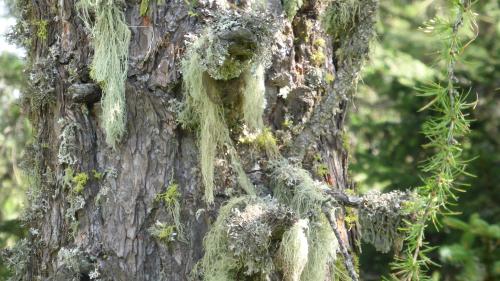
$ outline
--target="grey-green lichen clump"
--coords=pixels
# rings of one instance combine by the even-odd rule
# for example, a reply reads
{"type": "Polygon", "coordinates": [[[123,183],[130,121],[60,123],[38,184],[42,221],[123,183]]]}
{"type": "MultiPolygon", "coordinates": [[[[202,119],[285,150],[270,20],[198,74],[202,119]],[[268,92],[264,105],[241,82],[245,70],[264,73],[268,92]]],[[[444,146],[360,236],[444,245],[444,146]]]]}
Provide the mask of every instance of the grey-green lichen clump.
{"type": "Polygon", "coordinates": [[[199,265],[205,281],[221,281],[240,280],[245,276],[254,280],[266,280],[276,270],[281,270],[281,264],[290,265],[294,260],[289,260],[290,256],[278,256],[284,251],[278,251],[277,245],[273,241],[279,241],[283,236],[297,221],[297,217],[293,212],[270,197],[262,198],[246,195],[230,199],[221,209],[216,221],[204,239],[205,254],[199,265]],[[278,264],[277,260],[284,261],[278,264]]]}
{"type": "Polygon", "coordinates": [[[124,134],[126,130],[126,116],[125,83],[127,77],[128,61],[128,51],[131,34],[120,6],[124,5],[124,0],[81,0],[77,3],[77,7],[86,26],[91,31],[92,39],[92,46],[94,50],[94,55],[91,66],[91,77],[103,88],[102,109],[103,107],[101,119],[106,136],[106,142],[114,148],[120,139],[124,134]],[[90,13],[94,14],[94,20],[92,24],[90,13]]]}
{"type": "Polygon", "coordinates": [[[186,127],[197,126],[202,177],[205,188],[205,199],[208,204],[213,203],[214,199],[213,191],[214,187],[214,162],[218,149],[226,148],[231,160],[233,168],[236,172],[239,185],[249,194],[254,194],[254,188],[242,168],[236,151],[232,143],[227,123],[224,117],[224,107],[222,93],[210,92],[211,88],[217,90],[216,81],[227,81],[237,79],[243,79],[244,87],[232,95],[242,95],[243,101],[242,107],[230,110],[242,110],[244,124],[252,130],[261,130],[263,126],[262,117],[264,106],[264,70],[270,64],[273,23],[272,18],[261,15],[253,12],[242,14],[235,12],[227,12],[219,15],[215,21],[205,29],[189,47],[182,62],[182,70],[186,102],[185,107],[180,117],[180,122],[186,127]]]}
{"type": "Polygon", "coordinates": [[[415,199],[413,193],[407,192],[395,191],[383,194],[377,191],[373,191],[363,196],[363,200],[358,211],[359,220],[361,227],[361,231],[363,240],[374,245],[377,250],[384,253],[388,252],[394,247],[397,251],[402,245],[402,241],[404,234],[399,229],[404,226],[404,220],[410,220],[411,212],[408,207],[415,199]]]}
{"type": "Polygon", "coordinates": [[[323,184],[312,179],[311,175],[305,170],[290,163],[286,160],[282,159],[271,163],[271,174],[273,190],[274,195],[280,203],[290,206],[302,219],[309,219],[307,240],[309,245],[307,262],[301,275],[301,281],[323,280],[327,277],[329,265],[335,261],[338,248],[338,242],[332,230],[322,209],[323,205],[329,200],[324,192],[328,187],[323,184]]]}

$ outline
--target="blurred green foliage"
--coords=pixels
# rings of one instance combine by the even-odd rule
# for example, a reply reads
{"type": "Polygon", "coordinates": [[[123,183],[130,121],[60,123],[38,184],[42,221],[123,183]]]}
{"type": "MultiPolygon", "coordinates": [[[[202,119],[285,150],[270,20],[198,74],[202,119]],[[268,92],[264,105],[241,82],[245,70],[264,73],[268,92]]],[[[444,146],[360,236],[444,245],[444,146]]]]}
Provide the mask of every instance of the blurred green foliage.
{"type": "MultiPolygon", "coordinates": [[[[354,152],[351,171],[362,193],[372,188],[387,190],[412,188],[422,184],[419,166],[431,151],[423,150],[422,145],[426,142],[421,132],[423,121],[433,112],[417,112],[427,101],[417,96],[416,88],[431,80],[438,81],[446,79],[435,70],[443,66],[435,64],[436,50],[440,43],[418,30],[422,24],[436,14],[436,1],[382,1],[378,28],[379,39],[374,45],[371,61],[364,71],[363,82],[359,87],[354,109],[351,113],[349,127],[354,152]]],[[[500,185],[500,95],[500,3],[496,0],[483,0],[475,4],[480,32],[479,36],[464,52],[465,63],[457,65],[458,83],[461,89],[471,89],[469,97],[471,101],[479,97],[479,104],[472,113],[472,132],[465,145],[465,158],[470,159],[477,157],[470,164],[467,170],[478,177],[461,178],[468,186],[453,209],[461,214],[453,219],[468,221],[467,228],[477,227],[475,222],[479,221],[497,234],[487,238],[482,234],[467,230],[463,232],[446,225],[445,231],[437,233],[430,227],[426,238],[434,245],[442,245],[433,255],[434,260],[441,263],[442,267],[434,268],[433,276],[441,280],[498,280],[500,254],[497,223],[500,216],[500,197],[498,192],[500,185]],[[475,236],[474,243],[465,244],[463,236],[475,236]],[[471,279],[472,267],[481,269],[475,279],[471,279]]],[[[387,275],[389,268],[387,264],[391,259],[390,255],[370,254],[375,250],[363,245],[364,254],[360,257],[363,280],[380,280],[380,275],[387,275]]]]}
{"type": "MultiPolygon", "coordinates": [[[[13,54],[3,52],[0,56],[0,249],[12,246],[17,239],[24,236],[25,231],[21,225],[19,219],[22,207],[24,201],[27,183],[19,166],[23,156],[24,148],[30,137],[30,128],[28,120],[23,117],[19,102],[21,96],[20,92],[24,85],[23,72],[23,63],[22,59],[13,54]]],[[[0,259],[0,280],[4,280],[8,275],[8,271],[0,259]]]]}

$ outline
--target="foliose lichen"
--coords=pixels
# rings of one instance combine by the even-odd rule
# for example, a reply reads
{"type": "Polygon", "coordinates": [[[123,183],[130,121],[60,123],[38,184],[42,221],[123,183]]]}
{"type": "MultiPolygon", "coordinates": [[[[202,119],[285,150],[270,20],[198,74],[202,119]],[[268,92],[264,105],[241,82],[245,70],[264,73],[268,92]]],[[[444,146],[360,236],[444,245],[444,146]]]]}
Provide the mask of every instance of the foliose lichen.
{"type": "Polygon", "coordinates": [[[362,237],[364,241],[374,245],[377,250],[384,253],[388,252],[394,247],[397,251],[402,245],[402,240],[405,234],[400,230],[404,225],[404,220],[409,220],[411,215],[405,205],[415,199],[414,194],[410,192],[393,191],[388,193],[381,193],[377,191],[373,191],[363,196],[363,201],[358,211],[358,215],[361,228],[362,237]]]}

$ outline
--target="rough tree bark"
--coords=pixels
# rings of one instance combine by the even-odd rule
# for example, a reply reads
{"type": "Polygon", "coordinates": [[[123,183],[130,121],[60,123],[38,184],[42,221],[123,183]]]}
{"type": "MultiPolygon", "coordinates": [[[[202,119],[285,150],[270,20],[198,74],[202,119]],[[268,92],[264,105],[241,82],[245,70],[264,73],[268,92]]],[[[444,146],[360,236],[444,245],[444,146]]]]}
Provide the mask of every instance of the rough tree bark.
{"type": "MultiPolygon", "coordinates": [[[[21,276],[23,280],[70,280],[74,277],[64,257],[74,255],[79,261],[77,280],[89,280],[96,267],[102,280],[187,280],[193,268],[203,255],[203,239],[217,215],[219,207],[234,193],[244,193],[236,182],[230,165],[223,153],[217,155],[214,205],[207,205],[204,200],[204,190],[199,167],[199,152],[195,132],[183,129],[178,123],[176,106],[184,101],[180,64],[186,49],[186,34],[199,34],[214,18],[214,11],[234,10],[243,13],[249,10],[250,1],[164,1],[141,1],[149,3],[147,12],[141,17],[139,0],[129,0],[122,6],[131,34],[125,96],[127,117],[126,133],[114,150],[106,144],[101,122],[101,88],[90,78],[89,69],[93,55],[89,32],[78,15],[75,0],[49,1],[48,0],[19,1],[24,11],[21,21],[27,24],[23,31],[32,39],[29,49],[31,87],[27,92],[28,107],[36,135],[36,142],[30,155],[35,183],[29,217],[30,237],[32,248],[26,270],[21,276]],[[174,241],[164,245],[147,230],[158,221],[173,223],[164,205],[154,198],[176,182],[180,193],[181,221],[185,228],[187,242],[174,241]],[[85,205],[71,214],[70,195],[65,180],[68,172],[84,173],[89,177],[81,194],[85,205]],[[59,155],[66,152],[71,158],[61,161],[59,155]],[[70,223],[73,214],[77,223],[70,223]],[[72,142],[71,146],[65,147],[65,142],[72,142]]],[[[348,175],[348,155],[344,135],[344,122],[352,91],[373,34],[373,23],[377,5],[375,0],[361,0],[349,26],[341,32],[327,32],[320,19],[327,8],[339,1],[305,1],[292,20],[287,19],[281,0],[268,0],[265,5],[268,15],[278,23],[271,66],[266,70],[266,103],[264,123],[276,137],[281,155],[301,165],[318,179],[339,190],[352,188],[348,175]]],[[[266,156],[257,147],[238,142],[233,132],[234,141],[245,171],[261,194],[270,193],[268,176],[265,171],[266,156]]],[[[343,241],[353,244],[345,228],[342,215],[338,213],[337,222],[343,241]]]]}

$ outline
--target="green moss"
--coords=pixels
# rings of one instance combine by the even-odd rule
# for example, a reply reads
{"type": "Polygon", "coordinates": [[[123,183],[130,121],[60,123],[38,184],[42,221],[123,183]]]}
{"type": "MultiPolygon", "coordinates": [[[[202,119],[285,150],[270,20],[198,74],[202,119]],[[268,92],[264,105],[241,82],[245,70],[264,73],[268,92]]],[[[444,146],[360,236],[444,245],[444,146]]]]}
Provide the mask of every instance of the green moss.
{"type": "Polygon", "coordinates": [[[153,227],[149,228],[149,232],[150,232],[152,236],[156,238],[162,242],[168,244],[176,240],[176,227],[173,225],[168,225],[163,223],[157,222],[156,223],[153,227]]]}
{"type": "Polygon", "coordinates": [[[120,6],[125,2],[122,0],[110,0],[105,4],[100,1],[86,0],[81,0],[76,4],[80,14],[86,26],[92,32],[92,46],[94,50],[94,55],[91,66],[91,76],[96,82],[100,84],[103,90],[103,97],[101,102],[103,110],[101,118],[104,130],[106,134],[106,142],[115,149],[118,142],[125,133],[126,129],[126,112],[125,89],[125,82],[127,78],[128,62],[128,53],[131,34],[120,6]],[[94,20],[91,20],[90,12],[94,13],[94,20]]]}
{"type": "Polygon", "coordinates": [[[355,226],[357,221],[358,221],[358,216],[356,212],[353,208],[347,207],[345,208],[346,212],[346,213],[344,217],[344,220],[348,228],[349,229],[350,229],[355,226]]]}
{"type": "Polygon", "coordinates": [[[333,73],[327,72],[325,75],[325,81],[329,84],[333,83],[335,79],[335,75],[333,73]]]}
{"type": "Polygon", "coordinates": [[[146,16],[149,8],[149,0],[141,0],[140,7],[140,15],[142,16],[146,16]]]}
{"type": "Polygon", "coordinates": [[[319,48],[318,50],[312,53],[311,57],[311,61],[314,66],[320,66],[324,64],[325,62],[326,57],[322,49],[323,48],[319,48]]]}
{"type": "Polygon", "coordinates": [[[313,41],[313,46],[319,48],[324,48],[326,46],[326,42],[323,38],[319,38],[313,41]]]}
{"type": "Polygon", "coordinates": [[[324,177],[328,175],[329,171],[328,172],[328,167],[327,165],[323,163],[319,163],[319,164],[314,165],[314,170],[316,174],[320,177],[324,177]]]}
{"type": "Polygon", "coordinates": [[[178,184],[174,183],[167,187],[167,191],[156,196],[156,200],[165,202],[165,204],[169,205],[173,205],[177,203],[181,195],[179,191],[178,190],[178,184]]]}
{"type": "Polygon", "coordinates": [[[93,178],[98,181],[102,180],[104,177],[104,173],[100,172],[96,171],[98,170],[93,169],[92,172],[93,178]]]}
{"type": "Polygon", "coordinates": [[[75,174],[72,180],[73,186],[73,192],[77,193],[75,194],[79,194],[83,193],[85,187],[89,179],[89,175],[83,172],[82,172],[75,174]]]}
{"type": "Polygon", "coordinates": [[[283,7],[287,16],[287,17],[290,21],[293,20],[293,19],[297,13],[298,10],[302,7],[303,3],[303,1],[301,0],[284,0],[283,3],[283,7]]]}
{"type": "Polygon", "coordinates": [[[268,157],[273,158],[277,157],[279,153],[279,150],[277,145],[277,141],[272,132],[269,128],[265,128],[257,137],[255,141],[256,141],[256,143],[260,148],[265,150],[268,156],[268,157]]]}
{"type": "Polygon", "coordinates": [[[71,193],[73,193],[77,195],[82,193],[84,191],[85,187],[88,182],[89,178],[88,174],[84,172],[82,172],[75,174],[73,169],[71,167],[67,167],[65,170],[63,178],[63,182],[65,186],[70,188],[71,193]]]}
{"type": "Polygon", "coordinates": [[[46,20],[38,20],[40,21],[35,21],[34,24],[36,26],[37,30],[36,34],[38,38],[43,39],[41,40],[46,40],[48,35],[48,28],[47,30],[48,25],[48,21],[46,20]]]}

